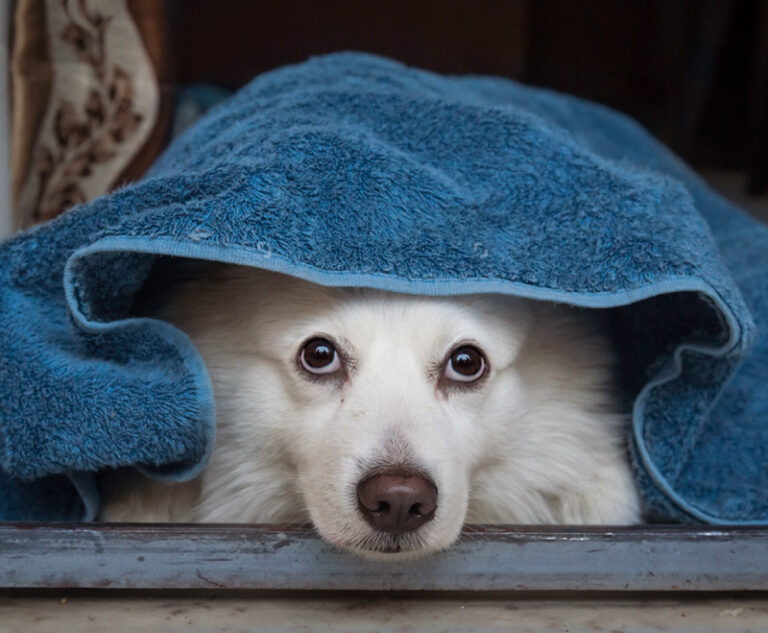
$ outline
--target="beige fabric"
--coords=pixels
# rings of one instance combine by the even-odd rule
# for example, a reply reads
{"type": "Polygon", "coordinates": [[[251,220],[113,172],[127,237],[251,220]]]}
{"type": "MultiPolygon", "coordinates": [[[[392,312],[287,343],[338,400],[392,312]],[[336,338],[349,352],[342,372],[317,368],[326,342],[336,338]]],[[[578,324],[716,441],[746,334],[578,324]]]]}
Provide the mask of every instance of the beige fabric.
{"type": "Polygon", "coordinates": [[[11,63],[12,109],[11,160],[13,201],[16,207],[30,167],[32,151],[39,127],[46,111],[52,77],[45,28],[45,0],[17,0],[14,24],[14,41],[11,63]]]}
{"type": "Polygon", "coordinates": [[[20,0],[17,11],[17,35],[13,61],[14,85],[21,87],[15,96],[13,126],[17,225],[26,226],[49,219],[75,204],[89,200],[108,191],[148,138],[157,121],[159,106],[159,92],[153,67],[125,0],[20,0]],[[48,76],[50,87],[42,117],[36,115],[48,76]],[[45,40],[49,62],[41,58],[41,37],[45,40]]]}

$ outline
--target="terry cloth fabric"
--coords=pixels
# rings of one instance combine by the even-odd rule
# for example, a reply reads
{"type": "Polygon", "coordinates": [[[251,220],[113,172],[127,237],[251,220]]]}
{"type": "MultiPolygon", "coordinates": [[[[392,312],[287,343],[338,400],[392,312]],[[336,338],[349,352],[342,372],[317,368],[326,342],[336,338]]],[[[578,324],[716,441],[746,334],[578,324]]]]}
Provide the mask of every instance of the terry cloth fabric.
{"type": "Polygon", "coordinates": [[[632,121],[599,105],[493,77],[442,77],[365,54],[327,55],[265,74],[213,110],[175,142],[143,181],[81,206],[49,224],[16,237],[0,247],[0,386],[0,469],[0,515],[6,519],[92,519],[98,506],[92,473],[107,466],[136,465],[163,478],[179,480],[194,476],[205,464],[214,440],[214,401],[206,369],[187,337],[166,323],[131,316],[131,303],[158,255],[210,259],[270,269],[327,285],[363,286],[432,296],[493,291],[607,310],[634,388],[632,454],[640,488],[648,508],[668,518],[724,523],[768,523],[768,337],[768,231],[707,188],[686,166],[632,121]]]}

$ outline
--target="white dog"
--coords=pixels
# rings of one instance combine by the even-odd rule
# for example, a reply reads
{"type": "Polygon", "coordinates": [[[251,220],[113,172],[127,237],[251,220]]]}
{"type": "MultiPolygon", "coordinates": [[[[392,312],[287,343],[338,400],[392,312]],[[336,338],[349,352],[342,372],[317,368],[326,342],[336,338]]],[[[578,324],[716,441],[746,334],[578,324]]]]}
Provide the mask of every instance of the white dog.
{"type": "Polygon", "coordinates": [[[322,287],[282,275],[242,267],[214,266],[198,280],[180,286],[160,315],[187,333],[201,352],[213,381],[217,407],[217,442],[210,464],[196,480],[182,484],[159,483],[136,475],[132,482],[116,476],[106,482],[108,497],[102,518],[110,521],[305,522],[309,519],[328,542],[364,555],[398,558],[440,550],[452,544],[465,523],[525,523],[628,524],[639,520],[639,503],[627,460],[624,442],[626,416],[619,414],[612,382],[613,360],[606,342],[589,320],[589,313],[564,306],[497,295],[437,297],[411,296],[364,289],[322,287]]]}

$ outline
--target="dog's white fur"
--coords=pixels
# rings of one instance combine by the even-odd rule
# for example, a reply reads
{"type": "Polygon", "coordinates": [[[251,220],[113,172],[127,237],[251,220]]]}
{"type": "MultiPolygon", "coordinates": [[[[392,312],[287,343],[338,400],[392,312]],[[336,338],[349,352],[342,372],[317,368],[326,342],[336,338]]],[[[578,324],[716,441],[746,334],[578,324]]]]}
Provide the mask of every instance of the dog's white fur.
{"type": "Polygon", "coordinates": [[[217,442],[210,464],[196,480],[182,484],[159,483],[137,475],[133,482],[110,483],[102,519],[113,521],[306,522],[308,518],[327,541],[362,554],[397,550],[403,556],[440,550],[452,544],[464,523],[521,523],[626,524],[638,521],[639,505],[623,444],[625,416],[619,414],[612,385],[613,360],[609,348],[585,312],[558,305],[497,295],[438,297],[411,296],[364,289],[329,288],[250,268],[219,267],[195,282],[181,286],[161,315],[187,333],[201,352],[213,380],[217,406],[217,442]],[[432,478],[439,492],[435,518],[414,533],[394,537],[373,531],[359,513],[355,485],[371,467],[401,463],[413,464],[432,478]],[[296,362],[302,343],[316,335],[337,341],[349,360],[344,379],[314,380],[296,362]],[[441,379],[446,356],[457,344],[469,342],[483,351],[488,361],[487,376],[473,387],[447,388],[441,379]]]}

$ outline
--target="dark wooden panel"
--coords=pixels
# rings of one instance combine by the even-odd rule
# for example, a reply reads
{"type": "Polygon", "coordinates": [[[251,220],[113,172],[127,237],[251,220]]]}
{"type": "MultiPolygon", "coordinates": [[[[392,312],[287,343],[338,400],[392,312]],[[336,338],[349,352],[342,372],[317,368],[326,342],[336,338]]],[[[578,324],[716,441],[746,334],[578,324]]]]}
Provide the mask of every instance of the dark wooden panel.
{"type": "Polygon", "coordinates": [[[178,82],[217,81],[233,86],[241,85],[259,73],[282,65],[301,61],[312,55],[344,50],[359,50],[386,55],[410,64],[446,73],[483,73],[519,77],[523,69],[526,47],[526,0],[486,0],[480,4],[466,0],[391,0],[387,2],[349,2],[345,0],[293,0],[289,2],[273,0],[229,0],[224,3],[214,0],[184,0],[177,3],[175,31],[178,82]]]}

